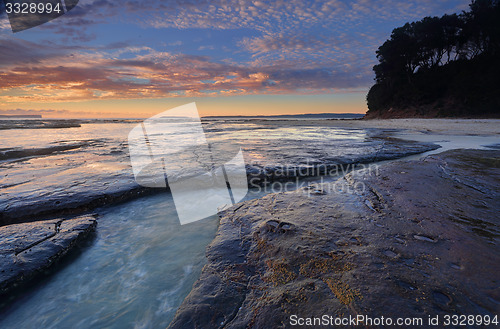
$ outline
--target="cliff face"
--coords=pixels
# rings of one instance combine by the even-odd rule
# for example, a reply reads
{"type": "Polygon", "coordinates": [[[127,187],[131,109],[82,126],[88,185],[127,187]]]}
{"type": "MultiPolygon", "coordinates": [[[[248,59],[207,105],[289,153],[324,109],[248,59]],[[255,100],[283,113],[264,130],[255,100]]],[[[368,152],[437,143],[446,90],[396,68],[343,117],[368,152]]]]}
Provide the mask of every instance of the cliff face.
{"type": "Polygon", "coordinates": [[[371,88],[367,96],[368,109],[366,118],[431,117],[500,117],[500,0],[476,0],[471,3],[469,12],[439,17],[428,17],[416,22],[408,23],[401,27],[394,29],[390,37],[377,51],[378,64],[373,67],[376,83],[371,88]]]}

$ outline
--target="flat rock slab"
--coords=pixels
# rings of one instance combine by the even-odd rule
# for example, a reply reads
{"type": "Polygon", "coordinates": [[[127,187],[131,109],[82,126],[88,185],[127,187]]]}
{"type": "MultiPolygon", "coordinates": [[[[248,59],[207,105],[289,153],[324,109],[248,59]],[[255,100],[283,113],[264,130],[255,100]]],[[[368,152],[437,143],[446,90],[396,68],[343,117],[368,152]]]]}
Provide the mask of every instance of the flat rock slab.
{"type": "MultiPolygon", "coordinates": [[[[254,123],[222,127],[216,121],[204,126],[207,139],[210,143],[211,152],[203,152],[194,148],[188,153],[186,149],[177,155],[169,157],[176,160],[168,163],[168,181],[173,182],[205,173],[210,170],[212,162],[215,167],[226,164],[239,152],[240,148],[244,151],[248,180],[261,186],[276,180],[290,180],[300,176],[317,176],[318,170],[331,169],[340,166],[349,170],[352,165],[399,158],[432,150],[438,148],[437,144],[408,141],[390,137],[390,133],[360,129],[345,130],[343,134],[335,133],[335,129],[314,123],[298,132],[292,127],[285,125],[255,127],[254,123]],[[263,132],[257,135],[248,133],[256,129],[263,132]]],[[[126,200],[165,189],[147,188],[136,184],[130,164],[128,142],[118,139],[90,139],[84,141],[47,146],[39,149],[0,149],[0,158],[6,158],[0,165],[2,172],[0,180],[0,225],[21,223],[45,216],[57,216],[61,213],[77,214],[103,205],[126,200]],[[104,164],[99,166],[89,167],[89,161],[104,164]]],[[[158,172],[164,172],[162,161],[157,161],[154,165],[144,169],[141,175],[149,174],[154,178],[158,172]]],[[[226,166],[229,176],[234,166],[226,166]]]]}
{"type": "Polygon", "coordinates": [[[454,150],[431,156],[419,161],[396,161],[384,165],[376,172],[353,172],[334,183],[317,184],[291,192],[268,195],[261,199],[238,204],[222,212],[217,236],[207,249],[208,262],[199,279],[176,313],[169,328],[289,328],[292,314],[305,318],[327,315],[335,317],[364,315],[372,317],[416,317],[427,321],[429,315],[461,314],[494,315],[500,311],[500,239],[500,151],[454,150]]]}
{"type": "Polygon", "coordinates": [[[86,237],[90,233],[94,231],[98,221],[93,216],[84,216],[66,220],[58,219],[41,221],[11,225],[0,227],[0,294],[6,293],[18,284],[25,283],[40,273],[47,269],[75,246],[77,242],[86,237]]]}

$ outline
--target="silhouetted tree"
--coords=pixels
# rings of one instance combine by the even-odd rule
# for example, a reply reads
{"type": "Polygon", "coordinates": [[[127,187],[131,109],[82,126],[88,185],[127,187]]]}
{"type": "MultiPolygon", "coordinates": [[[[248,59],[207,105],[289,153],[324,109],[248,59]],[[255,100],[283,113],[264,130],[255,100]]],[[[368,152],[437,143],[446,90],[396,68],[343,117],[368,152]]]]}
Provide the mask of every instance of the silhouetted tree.
{"type": "Polygon", "coordinates": [[[500,82],[495,86],[499,79],[500,47],[500,0],[474,0],[470,5],[470,10],[459,14],[445,15],[441,17],[426,17],[419,21],[406,24],[393,30],[390,37],[376,52],[379,63],[374,68],[376,84],[371,88],[367,97],[369,112],[385,110],[392,108],[432,103],[441,97],[452,96],[466,106],[477,106],[479,100],[487,103],[490,110],[500,103],[499,96],[486,99],[481,94],[488,94],[488,90],[498,91],[500,96],[500,82]],[[480,80],[478,74],[482,74],[487,78],[480,80]],[[494,85],[485,85],[486,80],[494,85]]]}

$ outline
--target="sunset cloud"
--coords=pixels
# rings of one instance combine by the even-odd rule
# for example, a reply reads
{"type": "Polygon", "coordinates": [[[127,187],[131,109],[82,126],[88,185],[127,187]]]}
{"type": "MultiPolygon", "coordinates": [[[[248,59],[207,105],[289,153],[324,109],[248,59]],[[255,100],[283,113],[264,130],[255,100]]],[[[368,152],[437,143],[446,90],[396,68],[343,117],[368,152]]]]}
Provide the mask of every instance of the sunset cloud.
{"type": "MultiPolygon", "coordinates": [[[[40,115],[44,118],[59,118],[71,116],[72,117],[78,116],[81,117],[95,117],[96,112],[86,111],[80,111],[61,109],[24,109],[18,108],[16,109],[0,109],[0,116],[19,115],[40,115]]],[[[113,116],[116,114],[112,112],[99,113],[103,116],[113,116]]]]}
{"type": "MultiPolygon", "coordinates": [[[[368,82],[358,78],[356,72],[343,70],[336,71],[331,68],[309,68],[297,69],[294,61],[281,61],[273,65],[257,67],[251,63],[237,65],[215,62],[210,57],[165,53],[146,48],[146,54],[134,54],[135,48],[130,48],[133,57],[124,59],[114,58],[109,53],[96,51],[85,53],[81,51],[77,53],[71,47],[51,48],[12,39],[3,41],[15,52],[8,52],[2,63],[0,74],[0,94],[5,102],[35,102],[99,99],[114,99],[175,97],[199,95],[215,95],[270,93],[289,93],[300,89],[304,92],[323,92],[330,89],[357,88],[368,82]],[[38,49],[35,52],[26,53],[25,49],[38,49]],[[16,53],[24,53],[24,56],[15,56],[16,53]]],[[[120,53],[127,51],[123,48],[120,53]]]]}
{"type": "Polygon", "coordinates": [[[142,99],[174,97],[274,94],[315,94],[366,90],[374,80],[371,68],[376,61],[375,50],[385,39],[393,28],[407,21],[421,18],[426,15],[442,15],[445,11],[462,9],[469,1],[406,1],[384,0],[326,1],[280,0],[275,1],[245,0],[139,1],[81,0],[76,8],[59,19],[26,32],[11,35],[2,28],[0,56],[0,107],[11,103],[58,102],[116,99],[142,99]]]}

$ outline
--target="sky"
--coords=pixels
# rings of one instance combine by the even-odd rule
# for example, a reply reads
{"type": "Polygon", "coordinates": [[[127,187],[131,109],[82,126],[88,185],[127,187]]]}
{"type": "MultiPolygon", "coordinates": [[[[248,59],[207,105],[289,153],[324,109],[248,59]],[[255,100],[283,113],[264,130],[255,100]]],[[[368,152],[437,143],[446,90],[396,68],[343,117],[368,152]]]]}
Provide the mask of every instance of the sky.
{"type": "Polygon", "coordinates": [[[13,34],[3,7],[0,16],[0,114],[40,114],[44,117],[148,117],[177,106],[195,101],[201,115],[263,115],[317,113],[366,113],[366,94],[374,81],[373,65],[377,63],[375,51],[387,39],[394,28],[427,16],[440,16],[466,10],[470,1],[454,0],[331,0],[327,1],[295,0],[264,1],[260,0],[160,0],[80,0],[77,6],[66,14],[45,24],[13,34]]]}

